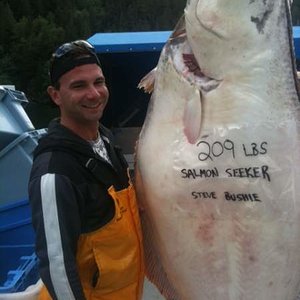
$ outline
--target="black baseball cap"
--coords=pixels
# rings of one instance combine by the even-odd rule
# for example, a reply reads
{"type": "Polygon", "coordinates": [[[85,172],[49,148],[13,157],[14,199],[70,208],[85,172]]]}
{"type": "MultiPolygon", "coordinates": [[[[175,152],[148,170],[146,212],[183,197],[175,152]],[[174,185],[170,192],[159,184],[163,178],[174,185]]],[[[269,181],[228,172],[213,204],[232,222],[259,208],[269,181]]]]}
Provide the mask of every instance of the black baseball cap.
{"type": "Polygon", "coordinates": [[[101,68],[101,65],[96,53],[95,48],[88,42],[84,40],[77,40],[71,42],[65,43],[58,47],[52,55],[50,65],[50,69],[49,73],[51,84],[54,85],[56,84],[61,76],[67,72],[78,66],[86,64],[96,64],[101,68]]]}

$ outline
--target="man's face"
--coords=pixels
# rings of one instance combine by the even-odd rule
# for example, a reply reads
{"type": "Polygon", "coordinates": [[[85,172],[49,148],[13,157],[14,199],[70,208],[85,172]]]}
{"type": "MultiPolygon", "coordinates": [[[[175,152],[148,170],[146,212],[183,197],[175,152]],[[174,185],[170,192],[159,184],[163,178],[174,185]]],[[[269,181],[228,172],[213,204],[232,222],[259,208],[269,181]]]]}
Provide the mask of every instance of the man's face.
{"type": "Polygon", "coordinates": [[[72,127],[81,126],[90,126],[88,125],[98,123],[98,120],[102,117],[103,111],[107,103],[109,94],[101,68],[95,64],[87,64],[85,65],[78,66],[61,76],[59,80],[61,89],[57,90],[52,87],[48,88],[48,92],[55,103],[60,107],[61,115],[61,119],[64,120],[64,123],[72,127]]]}

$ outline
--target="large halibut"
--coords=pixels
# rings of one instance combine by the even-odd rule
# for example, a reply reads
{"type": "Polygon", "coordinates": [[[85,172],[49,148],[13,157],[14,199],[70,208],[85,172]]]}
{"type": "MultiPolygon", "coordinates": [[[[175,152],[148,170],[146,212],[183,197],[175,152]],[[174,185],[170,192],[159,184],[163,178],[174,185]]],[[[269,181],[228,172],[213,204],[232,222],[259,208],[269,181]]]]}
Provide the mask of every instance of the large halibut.
{"type": "Polygon", "coordinates": [[[145,123],[140,136],[136,156],[136,189],[141,205],[148,275],[167,299],[218,300],[296,300],[300,286],[300,153],[299,100],[293,50],[289,0],[188,0],[184,15],[162,52],[156,72],[154,88],[145,123]]]}

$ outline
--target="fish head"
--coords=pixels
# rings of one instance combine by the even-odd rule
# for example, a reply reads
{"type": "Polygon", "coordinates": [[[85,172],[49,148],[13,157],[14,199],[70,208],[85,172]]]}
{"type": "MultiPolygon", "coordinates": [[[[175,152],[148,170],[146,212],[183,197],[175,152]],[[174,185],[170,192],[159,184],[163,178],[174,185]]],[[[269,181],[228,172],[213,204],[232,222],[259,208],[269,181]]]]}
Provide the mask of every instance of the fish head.
{"type": "Polygon", "coordinates": [[[205,75],[218,80],[222,80],[231,74],[238,73],[241,69],[252,68],[255,62],[267,56],[266,52],[270,47],[270,39],[274,39],[274,48],[276,45],[276,33],[273,29],[280,27],[275,23],[280,17],[280,12],[285,9],[286,0],[188,0],[185,10],[185,16],[187,37],[195,57],[202,71],[205,75]]]}

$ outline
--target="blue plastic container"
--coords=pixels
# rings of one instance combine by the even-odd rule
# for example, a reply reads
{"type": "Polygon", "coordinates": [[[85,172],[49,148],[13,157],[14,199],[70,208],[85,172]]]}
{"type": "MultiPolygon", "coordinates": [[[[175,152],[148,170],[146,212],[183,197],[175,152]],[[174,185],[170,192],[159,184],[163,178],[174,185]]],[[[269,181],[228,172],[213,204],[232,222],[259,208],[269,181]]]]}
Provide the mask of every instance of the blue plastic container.
{"type": "MultiPolygon", "coordinates": [[[[10,204],[0,206],[0,247],[5,246],[9,246],[28,245],[33,246],[35,239],[34,233],[31,221],[31,212],[29,204],[28,199],[24,199],[10,204]]],[[[2,266],[1,262],[3,257],[0,254],[0,270],[2,270],[2,266]]]]}
{"type": "Polygon", "coordinates": [[[0,206],[0,294],[5,293],[22,292],[30,285],[34,284],[39,280],[38,269],[38,263],[34,247],[35,237],[31,221],[31,212],[28,200],[24,199],[7,205],[0,206]]]}
{"type": "MultiPolygon", "coordinates": [[[[26,255],[28,256],[23,255],[17,260],[18,266],[7,271],[7,274],[4,274],[3,280],[0,283],[0,294],[7,293],[23,292],[29,286],[35,284],[39,280],[38,267],[38,260],[34,252],[30,255],[26,255]]],[[[29,248],[25,249],[29,251],[29,248]]],[[[24,250],[23,248],[20,249],[24,250]]],[[[13,249],[8,249],[11,250],[13,249]]],[[[1,254],[1,249],[0,252],[1,254]]]]}
{"type": "Polygon", "coordinates": [[[0,133],[0,150],[2,149],[11,142],[17,137],[24,132],[34,130],[34,127],[31,121],[25,112],[24,107],[28,102],[27,98],[23,92],[17,91],[2,87],[0,87],[0,118],[1,122],[0,133]]]}
{"type": "Polygon", "coordinates": [[[3,149],[0,152],[0,206],[8,204],[21,199],[28,198],[28,185],[29,177],[32,165],[33,156],[33,152],[38,142],[39,138],[47,132],[45,129],[39,129],[28,132],[24,132],[3,149]]]}

